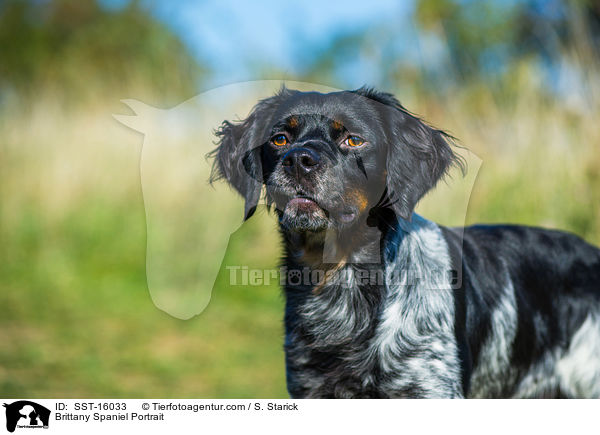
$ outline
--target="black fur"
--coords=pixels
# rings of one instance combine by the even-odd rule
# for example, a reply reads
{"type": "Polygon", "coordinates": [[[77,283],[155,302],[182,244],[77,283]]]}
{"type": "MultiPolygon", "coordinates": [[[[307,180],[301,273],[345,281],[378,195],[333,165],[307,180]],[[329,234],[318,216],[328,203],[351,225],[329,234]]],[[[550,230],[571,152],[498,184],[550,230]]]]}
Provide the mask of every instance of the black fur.
{"type": "Polygon", "coordinates": [[[407,111],[392,95],[364,88],[354,91],[320,94],[286,90],[259,102],[245,121],[221,125],[212,180],[224,178],[246,199],[245,218],[254,212],[264,184],[267,203],[278,215],[285,251],[283,264],[286,275],[285,345],[288,389],[292,397],[600,397],[600,250],[565,232],[518,226],[478,226],[454,229],[441,227],[412,213],[419,200],[455,165],[464,167],[451,146],[452,138],[407,111]]]}

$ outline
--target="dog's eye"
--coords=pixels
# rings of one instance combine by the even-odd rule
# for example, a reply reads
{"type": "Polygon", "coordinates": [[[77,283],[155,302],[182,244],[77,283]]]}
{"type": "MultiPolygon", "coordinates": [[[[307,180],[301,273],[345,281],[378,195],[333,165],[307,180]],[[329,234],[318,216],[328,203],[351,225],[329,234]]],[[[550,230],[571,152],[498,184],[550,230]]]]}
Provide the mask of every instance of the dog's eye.
{"type": "Polygon", "coordinates": [[[357,136],[349,136],[344,142],[347,146],[352,147],[358,147],[364,144],[365,141],[361,138],[357,136]]]}
{"type": "Polygon", "coordinates": [[[284,135],[275,135],[271,140],[272,143],[277,146],[283,146],[287,144],[288,142],[288,140],[286,136],[284,135]]]}

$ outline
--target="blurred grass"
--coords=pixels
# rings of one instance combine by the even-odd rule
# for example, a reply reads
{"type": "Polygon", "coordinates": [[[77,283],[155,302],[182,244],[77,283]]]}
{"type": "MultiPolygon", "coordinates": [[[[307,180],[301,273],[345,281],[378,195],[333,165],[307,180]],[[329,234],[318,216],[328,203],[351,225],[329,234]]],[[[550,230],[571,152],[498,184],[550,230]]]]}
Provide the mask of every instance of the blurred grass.
{"type": "MultiPolygon", "coordinates": [[[[175,319],[158,310],[151,302],[145,282],[145,222],[140,198],[125,202],[95,198],[80,203],[55,223],[47,220],[34,205],[21,209],[16,217],[19,224],[8,228],[3,224],[0,305],[3,309],[0,324],[0,394],[5,397],[279,397],[285,396],[281,329],[282,301],[277,287],[256,288],[232,287],[227,285],[228,274],[225,270],[218,278],[219,285],[207,309],[197,318],[186,321],[175,319]]],[[[262,229],[256,225],[248,225],[234,238],[229,254],[239,262],[258,264],[249,258],[248,246],[257,246],[262,229]]],[[[261,258],[265,267],[273,267],[274,256],[261,258]]]]}
{"type": "MultiPolygon", "coordinates": [[[[41,98],[24,110],[14,111],[5,106],[0,116],[0,397],[286,397],[283,352],[283,299],[277,285],[248,288],[228,285],[228,271],[221,270],[209,306],[201,315],[185,322],[171,317],[154,307],[147,290],[145,274],[146,225],[139,175],[140,138],[108,116],[119,109],[109,104],[87,105],[84,111],[62,108],[54,100],[41,98]]],[[[466,222],[512,222],[569,229],[593,242],[600,243],[600,110],[597,104],[576,108],[549,97],[536,86],[535,70],[524,65],[499,94],[514,96],[505,102],[483,87],[464,88],[443,100],[420,95],[399,96],[407,107],[461,139],[461,144],[474,152],[483,162],[470,199],[466,222]]],[[[273,218],[259,213],[233,236],[224,264],[245,264],[264,269],[276,267],[280,251],[273,218]]],[[[457,174],[421,204],[420,213],[447,225],[463,225],[461,201],[469,192],[457,174]]],[[[207,229],[226,236],[225,229],[207,229]]]]}
{"type": "MultiPolygon", "coordinates": [[[[2,114],[1,132],[0,285],[0,396],[10,397],[285,397],[281,318],[283,302],[278,287],[228,286],[228,270],[221,271],[209,307],[199,317],[186,321],[175,319],[156,308],[150,299],[145,278],[146,224],[139,178],[140,137],[110,118],[111,109],[68,114],[50,110],[51,104],[41,103],[26,115],[2,114]]],[[[272,220],[255,219],[242,227],[232,238],[224,264],[247,264],[263,268],[274,268],[277,262],[277,243],[272,220]]],[[[225,238],[227,229],[211,228],[225,238]]]]}

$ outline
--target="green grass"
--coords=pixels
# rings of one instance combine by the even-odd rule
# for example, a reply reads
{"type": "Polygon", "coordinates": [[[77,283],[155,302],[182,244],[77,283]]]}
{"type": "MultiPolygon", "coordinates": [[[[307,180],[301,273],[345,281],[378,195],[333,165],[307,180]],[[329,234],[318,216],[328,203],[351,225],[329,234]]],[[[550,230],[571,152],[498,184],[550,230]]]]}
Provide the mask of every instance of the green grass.
{"type": "MultiPolygon", "coordinates": [[[[142,206],[139,201],[133,212],[128,204],[114,204],[110,207],[89,205],[74,210],[55,224],[47,223],[34,209],[24,210],[17,218],[18,226],[3,234],[3,259],[0,269],[2,279],[0,333],[0,392],[1,396],[40,397],[285,397],[282,343],[282,299],[277,286],[248,288],[228,285],[229,271],[222,270],[217,280],[217,287],[207,308],[201,315],[190,320],[178,320],[157,309],[150,300],[145,277],[145,223],[142,206]]],[[[227,265],[242,260],[263,268],[274,267],[276,255],[259,259],[243,258],[243,247],[256,244],[260,229],[257,225],[249,224],[236,233],[232,240],[227,265]]]]}

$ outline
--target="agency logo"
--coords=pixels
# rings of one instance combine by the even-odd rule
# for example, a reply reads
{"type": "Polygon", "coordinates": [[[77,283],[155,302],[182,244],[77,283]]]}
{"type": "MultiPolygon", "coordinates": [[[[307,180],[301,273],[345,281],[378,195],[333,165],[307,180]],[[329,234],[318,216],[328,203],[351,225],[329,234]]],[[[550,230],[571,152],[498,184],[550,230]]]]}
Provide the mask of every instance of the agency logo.
{"type": "Polygon", "coordinates": [[[6,427],[9,432],[14,432],[16,428],[23,428],[30,429],[41,428],[48,429],[49,421],[51,411],[43,406],[31,401],[22,400],[7,404],[2,404],[6,409],[6,427]]]}

